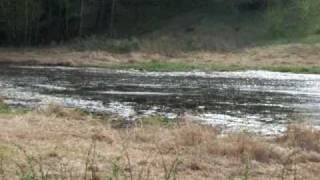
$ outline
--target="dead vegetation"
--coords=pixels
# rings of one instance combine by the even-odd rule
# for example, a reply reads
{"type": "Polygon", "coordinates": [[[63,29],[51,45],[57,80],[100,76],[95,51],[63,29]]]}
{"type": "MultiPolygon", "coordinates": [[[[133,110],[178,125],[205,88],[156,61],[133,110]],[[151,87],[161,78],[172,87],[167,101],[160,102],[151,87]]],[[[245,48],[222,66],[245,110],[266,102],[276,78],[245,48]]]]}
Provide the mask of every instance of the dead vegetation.
{"type": "Polygon", "coordinates": [[[19,50],[15,49],[0,49],[0,65],[47,65],[78,66],[92,66],[118,68],[124,66],[130,68],[135,67],[143,69],[146,66],[158,65],[159,63],[166,64],[179,64],[179,66],[187,67],[191,66],[203,70],[231,70],[254,69],[262,69],[279,71],[304,72],[318,72],[320,52],[318,44],[290,44],[286,45],[275,45],[262,47],[248,48],[237,51],[198,51],[186,52],[174,51],[170,48],[170,52],[152,52],[145,50],[119,54],[106,51],[75,51],[65,48],[24,49],[19,50]]]}
{"type": "Polygon", "coordinates": [[[320,132],[306,125],[295,125],[289,126],[287,133],[279,137],[270,138],[244,133],[223,135],[214,127],[200,125],[189,121],[167,122],[159,118],[149,118],[139,121],[134,127],[126,128],[112,128],[111,121],[84,114],[79,110],[67,109],[52,105],[47,108],[18,115],[0,115],[0,176],[4,179],[89,179],[128,179],[132,180],[153,179],[247,179],[318,179],[320,164],[320,152],[319,146],[320,132]],[[162,121],[157,123],[153,121],[162,121]]]}

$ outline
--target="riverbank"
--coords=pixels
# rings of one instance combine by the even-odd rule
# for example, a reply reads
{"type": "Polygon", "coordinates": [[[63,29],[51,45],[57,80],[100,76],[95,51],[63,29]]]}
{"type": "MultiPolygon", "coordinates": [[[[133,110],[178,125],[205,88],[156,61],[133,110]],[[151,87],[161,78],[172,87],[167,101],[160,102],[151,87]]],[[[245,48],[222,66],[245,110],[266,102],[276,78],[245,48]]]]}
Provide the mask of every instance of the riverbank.
{"type": "Polygon", "coordinates": [[[249,48],[233,51],[216,51],[212,52],[208,51],[198,52],[200,51],[184,52],[176,52],[171,54],[163,53],[156,53],[139,51],[124,53],[117,53],[105,51],[83,51],[71,50],[68,48],[50,48],[12,49],[4,48],[0,49],[0,64],[5,65],[40,65],[53,66],[102,67],[116,69],[133,69],[149,71],[188,71],[192,70],[213,71],[257,70],[265,70],[285,72],[304,73],[320,73],[320,44],[288,44],[286,45],[273,45],[261,47],[249,48]]]}
{"type": "Polygon", "coordinates": [[[0,112],[0,155],[1,159],[0,174],[5,179],[57,179],[61,178],[76,179],[189,179],[318,179],[320,164],[320,132],[305,125],[291,125],[283,135],[273,138],[260,136],[246,133],[222,134],[214,127],[200,125],[183,118],[175,122],[171,122],[159,117],[152,117],[141,119],[134,124],[124,127],[120,120],[108,117],[100,117],[89,115],[74,109],[65,109],[53,105],[28,112],[17,112],[2,105],[1,108],[6,110],[0,112]]]}

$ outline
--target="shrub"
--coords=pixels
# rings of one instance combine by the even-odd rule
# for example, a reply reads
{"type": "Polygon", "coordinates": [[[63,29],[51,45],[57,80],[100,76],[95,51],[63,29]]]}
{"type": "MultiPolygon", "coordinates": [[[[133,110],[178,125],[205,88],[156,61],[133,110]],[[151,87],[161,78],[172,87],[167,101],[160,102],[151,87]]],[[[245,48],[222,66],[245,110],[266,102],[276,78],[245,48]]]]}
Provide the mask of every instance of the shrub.
{"type": "Polygon", "coordinates": [[[107,37],[99,36],[100,37],[95,36],[91,36],[91,37],[76,40],[70,45],[72,49],[73,49],[81,51],[92,50],[103,50],[116,53],[125,53],[130,52],[136,50],[138,50],[140,45],[138,39],[134,38],[126,39],[111,39],[107,37]]]}
{"type": "Polygon", "coordinates": [[[59,118],[72,119],[80,120],[84,120],[88,118],[89,116],[85,112],[80,110],[80,109],[69,108],[65,108],[59,105],[53,104],[49,104],[48,106],[37,109],[38,113],[48,115],[55,116],[59,118]]]}
{"type": "Polygon", "coordinates": [[[320,21],[319,15],[320,1],[316,0],[291,0],[287,1],[279,1],[271,3],[267,9],[265,16],[268,31],[268,35],[272,38],[287,37],[297,37],[315,33],[319,31],[320,27],[318,25],[320,21]]]}
{"type": "Polygon", "coordinates": [[[10,112],[10,110],[9,106],[5,104],[3,99],[0,97],[0,113],[6,113],[10,112]]]}
{"type": "Polygon", "coordinates": [[[297,147],[303,150],[312,151],[314,151],[320,153],[320,132],[305,125],[289,125],[288,129],[284,135],[280,138],[277,140],[279,141],[286,144],[291,147],[297,147]]]}

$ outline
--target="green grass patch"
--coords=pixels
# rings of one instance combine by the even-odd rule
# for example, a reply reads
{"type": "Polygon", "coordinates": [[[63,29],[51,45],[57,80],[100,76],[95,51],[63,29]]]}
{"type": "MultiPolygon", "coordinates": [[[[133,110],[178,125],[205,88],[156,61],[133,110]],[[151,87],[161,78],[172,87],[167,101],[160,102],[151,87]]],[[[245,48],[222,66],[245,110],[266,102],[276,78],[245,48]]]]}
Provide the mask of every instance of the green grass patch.
{"type": "Polygon", "coordinates": [[[314,74],[320,74],[320,67],[312,66],[311,67],[305,66],[273,66],[275,67],[269,66],[271,67],[265,67],[261,69],[266,70],[277,72],[286,72],[297,73],[314,74]]]}
{"type": "Polygon", "coordinates": [[[6,158],[11,156],[14,152],[13,148],[12,148],[5,144],[0,144],[0,158],[6,158]]]}
{"type": "Polygon", "coordinates": [[[143,71],[154,72],[176,72],[199,71],[220,71],[224,72],[233,71],[258,70],[264,70],[276,72],[288,72],[295,73],[316,74],[320,74],[320,67],[314,66],[285,66],[279,65],[259,67],[248,66],[235,64],[228,65],[210,64],[197,64],[179,63],[163,62],[155,61],[146,62],[129,64],[124,64],[118,65],[120,64],[112,65],[105,68],[126,70],[131,69],[143,71]]]}
{"type": "Polygon", "coordinates": [[[10,107],[7,105],[1,100],[0,101],[0,114],[7,114],[12,112],[10,107]]]}
{"type": "Polygon", "coordinates": [[[320,30],[318,34],[316,34],[307,36],[302,39],[301,38],[299,42],[307,44],[316,44],[320,42],[320,30]]]}
{"type": "Polygon", "coordinates": [[[154,126],[167,127],[171,127],[178,122],[175,120],[169,119],[165,117],[161,116],[152,116],[148,117],[142,118],[137,121],[138,125],[143,126],[154,126]]]}
{"type": "Polygon", "coordinates": [[[92,37],[82,38],[74,40],[68,44],[67,45],[71,50],[82,51],[99,50],[106,51],[114,53],[128,53],[134,51],[139,50],[140,47],[138,39],[134,38],[124,39],[112,39],[107,36],[90,36],[92,37]]]}
{"type": "Polygon", "coordinates": [[[30,111],[30,110],[23,108],[12,108],[10,107],[0,99],[0,116],[1,114],[4,115],[14,115],[23,114],[29,111],[30,111]]]}
{"type": "Polygon", "coordinates": [[[152,61],[148,62],[143,62],[139,63],[125,64],[113,65],[108,68],[117,69],[132,69],[146,71],[162,72],[167,71],[189,71],[199,69],[203,69],[203,66],[199,65],[190,64],[184,63],[175,63],[163,62],[155,61],[152,61]]]}
{"type": "Polygon", "coordinates": [[[127,64],[117,64],[105,67],[107,68],[114,69],[120,69],[124,70],[131,69],[144,71],[157,72],[182,72],[199,70],[202,71],[230,71],[243,70],[247,70],[248,68],[249,67],[240,66],[236,64],[225,66],[227,65],[211,64],[192,64],[186,63],[168,62],[152,61],[148,61],[150,62],[146,62],[127,64]]]}

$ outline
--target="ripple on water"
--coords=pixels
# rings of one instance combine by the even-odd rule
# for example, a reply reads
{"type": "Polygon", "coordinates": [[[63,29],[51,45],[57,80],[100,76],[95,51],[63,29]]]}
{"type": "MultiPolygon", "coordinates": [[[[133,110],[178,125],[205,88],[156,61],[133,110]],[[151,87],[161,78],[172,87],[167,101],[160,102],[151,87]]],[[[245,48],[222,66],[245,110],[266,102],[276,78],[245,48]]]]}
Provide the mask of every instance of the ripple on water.
{"type": "MultiPolygon", "coordinates": [[[[110,70],[94,68],[36,67],[20,67],[16,70],[4,69],[8,74],[0,73],[0,96],[8,97],[5,101],[11,105],[33,107],[54,103],[69,107],[75,107],[94,112],[100,112],[114,114],[129,120],[133,120],[142,116],[161,115],[171,119],[179,118],[184,112],[190,112],[189,118],[195,120],[221,127],[224,132],[235,131],[246,131],[268,135],[283,133],[286,128],[286,123],[287,114],[293,109],[303,110],[304,114],[311,117],[320,117],[317,113],[320,109],[320,75],[306,75],[287,73],[278,73],[263,71],[226,72],[147,72],[110,70]],[[252,112],[252,108],[258,112],[252,112]]],[[[316,119],[314,124],[320,124],[316,119]]]]}

